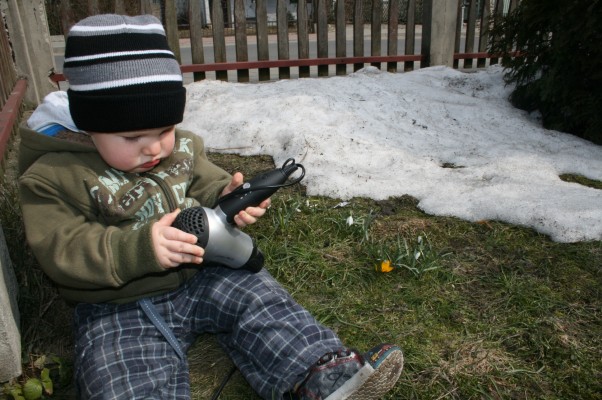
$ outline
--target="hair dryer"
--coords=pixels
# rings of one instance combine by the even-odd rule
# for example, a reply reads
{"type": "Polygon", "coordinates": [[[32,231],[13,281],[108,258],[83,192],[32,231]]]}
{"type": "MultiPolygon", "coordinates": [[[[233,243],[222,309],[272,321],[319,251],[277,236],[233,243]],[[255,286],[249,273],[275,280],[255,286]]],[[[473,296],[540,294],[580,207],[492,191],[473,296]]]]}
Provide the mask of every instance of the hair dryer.
{"type": "Polygon", "coordinates": [[[214,208],[196,207],[185,209],[179,214],[173,224],[176,228],[195,235],[198,239],[197,244],[205,249],[204,261],[217,263],[233,269],[247,269],[253,272],[258,272],[263,267],[264,257],[250,236],[238,229],[233,222],[234,215],[250,206],[256,206],[276,192],[279,188],[293,185],[301,181],[305,174],[305,168],[290,157],[282,167],[263,173],[244,183],[228,194],[220,198],[214,208]],[[299,177],[290,182],[286,183],[287,179],[299,168],[303,171],[299,177]]]}

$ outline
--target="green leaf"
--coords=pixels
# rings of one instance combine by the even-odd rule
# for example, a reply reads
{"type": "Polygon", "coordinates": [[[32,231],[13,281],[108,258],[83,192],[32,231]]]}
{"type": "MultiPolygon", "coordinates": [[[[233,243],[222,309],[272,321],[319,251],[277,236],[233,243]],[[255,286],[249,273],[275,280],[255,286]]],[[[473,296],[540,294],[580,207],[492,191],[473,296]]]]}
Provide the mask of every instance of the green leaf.
{"type": "Polygon", "coordinates": [[[41,369],[44,368],[46,361],[46,357],[47,356],[43,355],[34,360],[33,364],[37,369],[41,369]]]}
{"type": "Polygon", "coordinates": [[[51,378],[50,377],[50,371],[48,368],[44,368],[41,372],[41,380],[44,391],[49,395],[53,395],[53,382],[51,378]]]}
{"type": "Polygon", "coordinates": [[[23,393],[25,400],[36,400],[42,398],[43,390],[42,383],[39,379],[35,378],[29,378],[23,386],[23,393]]]}
{"type": "Polygon", "coordinates": [[[17,400],[25,400],[25,399],[22,394],[23,394],[21,386],[11,385],[9,386],[5,386],[5,393],[10,399],[17,400]]]}

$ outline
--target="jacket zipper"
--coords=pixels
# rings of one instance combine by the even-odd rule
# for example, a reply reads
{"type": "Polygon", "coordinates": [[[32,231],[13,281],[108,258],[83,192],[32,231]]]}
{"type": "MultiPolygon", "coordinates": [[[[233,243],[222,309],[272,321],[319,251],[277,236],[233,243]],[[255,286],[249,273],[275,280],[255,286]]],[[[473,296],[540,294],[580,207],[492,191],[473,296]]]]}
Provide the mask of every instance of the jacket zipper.
{"type": "Polygon", "coordinates": [[[170,189],[166,183],[162,180],[150,174],[145,174],[145,177],[149,178],[159,186],[164,194],[169,208],[169,212],[174,211],[178,206],[174,197],[170,189]]]}

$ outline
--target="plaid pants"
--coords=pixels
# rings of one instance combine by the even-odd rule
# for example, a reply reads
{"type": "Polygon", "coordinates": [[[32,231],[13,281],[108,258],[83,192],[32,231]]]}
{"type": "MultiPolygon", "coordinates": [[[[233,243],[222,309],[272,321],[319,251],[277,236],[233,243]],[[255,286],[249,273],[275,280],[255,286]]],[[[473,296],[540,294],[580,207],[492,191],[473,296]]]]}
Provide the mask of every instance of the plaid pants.
{"type": "MultiPolygon", "coordinates": [[[[176,290],[150,299],[174,333],[185,352],[200,333],[215,333],[222,346],[254,390],[264,399],[279,399],[304,376],[308,368],[324,354],[342,347],[341,342],[332,331],[321,325],[282,288],[265,269],[255,275],[247,271],[208,266],[203,268],[189,281],[176,290]]],[[[75,330],[76,344],[75,375],[79,399],[190,399],[188,361],[180,359],[173,348],[136,303],[120,304],[82,304],[75,308],[75,330]]]]}

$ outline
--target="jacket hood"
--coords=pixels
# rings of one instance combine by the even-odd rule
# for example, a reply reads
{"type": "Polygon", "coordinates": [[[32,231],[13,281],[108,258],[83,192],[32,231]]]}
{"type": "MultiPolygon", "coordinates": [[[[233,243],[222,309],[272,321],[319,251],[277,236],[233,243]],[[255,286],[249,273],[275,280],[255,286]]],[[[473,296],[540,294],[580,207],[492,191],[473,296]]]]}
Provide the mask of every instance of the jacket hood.
{"type": "Polygon", "coordinates": [[[60,91],[56,91],[48,94],[20,129],[21,137],[19,159],[19,175],[23,174],[36,160],[46,153],[63,152],[77,153],[82,152],[97,152],[89,136],[78,129],[71,118],[67,93],[60,91]]]}
{"type": "Polygon", "coordinates": [[[18,165],[19,169],[19,175],[21,175],[38,159],[45,154],[49,153],[60,152],[83,153],[98,153],[90,138],[86,135],[81,133],[65,130],[54,136],[50,136],[37,132],[22,125],[20,128],[20,138],[19,161],[18,165]]]}

